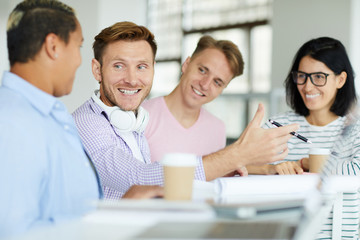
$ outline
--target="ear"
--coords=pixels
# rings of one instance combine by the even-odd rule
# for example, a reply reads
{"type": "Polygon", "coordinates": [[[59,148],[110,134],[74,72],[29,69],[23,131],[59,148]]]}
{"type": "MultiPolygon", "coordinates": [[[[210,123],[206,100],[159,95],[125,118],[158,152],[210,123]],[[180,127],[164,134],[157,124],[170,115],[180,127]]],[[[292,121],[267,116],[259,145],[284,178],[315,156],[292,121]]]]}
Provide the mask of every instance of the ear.
{"type": "Polygon", "coordinates": [[[55,34],[54,33],[50,33],[45,37],[44,44],[45,51],[47,55],[50,59],[55,60],[58,58],[60,50],[60,46],[59,45],[62,40],[55,34]]]}
{"type": "Polygon", "coordinates": [[[344,71],[338,76],[337,77],[337,89],[341,89],[344,85],[346,82],[347,77],[347,73],[344,71]]]}
{"type": "Polygon", "coordinates": [[[100,84],[102,80],[101,69],[101,65],[94,57],[92,60],[92,72],[95,79],[96,79],[100,84]]]}
{"type": "Polygon", "coordinates": [[[191,60],[190,56],[189,58],[188,56],[187,58],[183,64],[181,69],[182,71],[183,74],[186,70],[191,60]]]}

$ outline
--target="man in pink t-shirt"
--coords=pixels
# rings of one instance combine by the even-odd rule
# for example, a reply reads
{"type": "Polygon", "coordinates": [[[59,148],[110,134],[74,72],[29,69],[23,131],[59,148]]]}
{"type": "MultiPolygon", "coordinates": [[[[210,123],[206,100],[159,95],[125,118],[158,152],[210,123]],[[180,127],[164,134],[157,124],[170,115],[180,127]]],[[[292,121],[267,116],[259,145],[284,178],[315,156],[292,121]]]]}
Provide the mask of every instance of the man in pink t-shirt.
{"type": "Polygon", "coordinates": [[[209,36],[203,36],[199,41],[197,46],[192,56],[187,58],[182,67],[182,74],[179,84],[169,95],[152,99],[144,102],[142,105],[150,114],[150,119],[145,132],[150,148],[152,161],[160,161],[165,153],[178,152],[193,153],[199,155],[206,155],[224,148],[226,143],[226,135],[224,123],[219,119],[201,107],[219,96],[233,78],[243,73],[244,64],[241,53],[236,45],[230,41],[224,40],[216,40],[209,36]]]}
{"type": "Polygon", "coordinates": [[[191,153],[201,156],[217,151],[225,147],[226,143],[226,137],[225,126],[223,122],[203,108],[201,108],[197,121],[190,128],[185,128],[172,114],[166,104],[165,97],[157,97],[143,103],[143,107],[150,113],[150,120],[145,132],[149,145],[151,153],[151,161],[153,162],[161,160],[166,153],[178,152],[191,153]]]}

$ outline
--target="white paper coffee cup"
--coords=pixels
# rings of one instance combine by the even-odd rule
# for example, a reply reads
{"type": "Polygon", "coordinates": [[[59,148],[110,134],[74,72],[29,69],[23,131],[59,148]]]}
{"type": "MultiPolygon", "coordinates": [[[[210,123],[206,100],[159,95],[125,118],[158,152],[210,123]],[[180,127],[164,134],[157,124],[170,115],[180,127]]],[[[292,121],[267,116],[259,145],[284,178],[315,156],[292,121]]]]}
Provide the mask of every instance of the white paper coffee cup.
{"type": "Polygon", "coordinates": [[[164,198],[167,200],[191,200],[192,196],[193,182],[195,173],[195,169],[197,165],[197,159],[196,155],[192,154],[182,153],[171,153],[164,156],[161,162],[163,166],[164,172],[164,198]]]}
{"type": "Polygon", "coordinates": [[[311,148],[309,151],[309,172],[314,173],[319,173],[322,169],[327,159],[330,154],[330,150],[329,149],[319,148],[311,148]]]}

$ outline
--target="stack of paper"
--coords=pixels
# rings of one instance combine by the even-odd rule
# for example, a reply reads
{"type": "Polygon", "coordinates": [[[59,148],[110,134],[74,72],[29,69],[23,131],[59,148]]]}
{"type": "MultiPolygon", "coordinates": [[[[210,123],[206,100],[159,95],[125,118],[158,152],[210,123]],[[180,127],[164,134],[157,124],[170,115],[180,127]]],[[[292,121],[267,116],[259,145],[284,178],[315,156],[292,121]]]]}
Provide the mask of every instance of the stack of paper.
{"type": "Polygon", "coordinates": [[[167,201],[163,199],[141,199],[137,200],[129,199],[122,199],[117,201],[111,200],[101,200],[97,202],[97,211],[87,215],[84,220],[88,222],[115,224],[125,224],[136,223],[136,225],[144,225],[153,224],[162,221],[190,221],[201,221],[214,219],[215,215],[213,211],[209,205],[203,202],[181,201],[167,201]]]}
{"type": "Polygon", "coordinates": [[[221,178],[214,180],[215,187],[215,191],[216,195],[223,197],[236,196],[253,195],[251,196],[258,195],[291,194],[305,194],[316,189],[319,182],[319,176],[316,174],[309,174],[305,175],[253,175],[246,177],[241,177],[221,178]]]}

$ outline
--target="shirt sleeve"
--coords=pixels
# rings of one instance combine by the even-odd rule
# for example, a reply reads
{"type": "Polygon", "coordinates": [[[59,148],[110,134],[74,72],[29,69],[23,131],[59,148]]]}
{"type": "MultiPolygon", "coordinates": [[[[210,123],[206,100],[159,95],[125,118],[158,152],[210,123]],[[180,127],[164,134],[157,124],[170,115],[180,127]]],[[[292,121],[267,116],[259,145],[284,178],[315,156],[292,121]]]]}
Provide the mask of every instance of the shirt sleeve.
{"type": "Polygon", "coordinates": [[[341,136],[338,140],[334,142],[333,152],[324,168],[324,174],[327,175],[331,174],[355,176],[360,175],[360,121],[357,121],[353,126],[346,130],[347,132],[346,136],[341,136]]]}
{"type": "MultiPolygon", "coordinates": [[[[355,176],[360,174],[359,156],[360,152],[360,127],[358,123],[349,130],[348,134],[341,136],[334,144],[330,157],[326,163],[321,176],[325,182],[326,180],[325,176],[334,175],[340,175],[355,176]]],[[[360,200],[359,191],[347,192],[342,193],[342,220],[341,234],[344,238],[351,239],[357,238],[359,230],[359,204],[360,200]]],[[[321,228],[321,230],[316,239],[331,239],[331,235],[333,226],[333,209],[329,216],[325,221],[321,228]]]]}
{"type": "MultiPolygon", "coordinates": [[[[163,185],[163,167],[158,163],[153,163],[147,164],[136,159],[134,157],[125,142],[117,135],[109,121],[103,115],[89,114],[84,114],[75,116],[75,120],[82,140],[87,151],[92,159],[97,170],[103,187],[108,187],[117,191],[122,195],[133,185],[163,185]]],[[[199,165],[196,171],[196,179],[205,180],[201,158],[198,157],[199,165]]],[[[142,148],[148,145],[141,141],[146,141],[145,137],[139,137],[139,146],[142,148]]]]}

